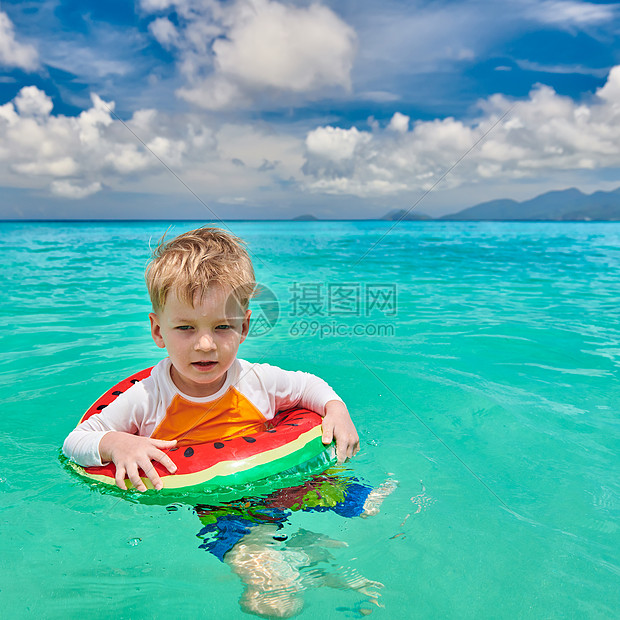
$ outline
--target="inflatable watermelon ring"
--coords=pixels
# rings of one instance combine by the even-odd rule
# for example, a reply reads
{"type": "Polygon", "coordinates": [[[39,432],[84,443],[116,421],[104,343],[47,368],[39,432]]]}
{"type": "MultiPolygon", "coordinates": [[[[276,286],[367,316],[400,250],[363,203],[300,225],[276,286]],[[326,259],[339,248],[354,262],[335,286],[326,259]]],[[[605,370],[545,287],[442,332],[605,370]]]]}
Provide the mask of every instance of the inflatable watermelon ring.
{"type": "MultiPolygon", "coordinates": [[[[306,470],[308,474],[320,473],[336,462],[334,448],[322,444],[321,416],[309,410],[298,408],[278,413],[265,430],[255,434],[225,440],[170,449],[166,452],[177,466],[177,473],[171,474],[157,462],[153,462],[164,486],[159,493],[171,490],[186,492],[211,491],[221,487],[237,487],[272,477],[287,471],[302,470],[306,464],[315,463],[320,469],[316,471],[306,470]]],[[[123,380],[109,390],[94,403],[83,416],[80,423],[103,409],[134,384],[148,377],[152,371],[150,367],[123,380]]],[[[70,465],[80,476],[115,487],[115,467],[113,463],[98,467],[82,467],[71,461],[70,465]]],[[[141,477],[147,489],[154,489],[149,479],[141,477]]],[[[127,489],[134,487],[126,478],[127,489]]]]}

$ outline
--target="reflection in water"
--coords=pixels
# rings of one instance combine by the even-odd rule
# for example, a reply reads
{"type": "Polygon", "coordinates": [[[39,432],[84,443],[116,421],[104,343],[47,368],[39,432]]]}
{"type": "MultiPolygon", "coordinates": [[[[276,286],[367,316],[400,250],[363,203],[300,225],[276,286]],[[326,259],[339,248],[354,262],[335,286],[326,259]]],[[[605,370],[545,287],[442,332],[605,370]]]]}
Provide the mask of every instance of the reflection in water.
{"type": "Polygon", "coordinates": [[[246,585],[239,603],[244,611],[267,617],[288,618],[300,612],[303,607],[302,593],[305,589],[322,586],[355,590],[363,594],[378,605],[379,588],[384,587],[378,582],[367,579],[352,568],[338,565],[327,547],[347,546],[344,542],[335,540],[323,535],[301,529],[285,541],[277,540],[277,526],[270,524],[256,527],[226,554],[225,561],[246,585]]]}
{"type": "MultiPolygon", "coordinates": [[[[345,542],[335,540],[325,535],[302,529],[289,536],[282,532],[292,512],[332,511],[344,517],[369,516],[377,514],[382,502],[398,486],[395,480],[387,480],[375,490],[352,477],[326,473],[296,487],[279,490],[264,498],[239,501],[217,507],[202,505],[196,506],[195,511],[204,526],[198,535],[204,541],[201,546],[230,566],[245,584],[240,604],[245,612],[267,617],[288,618],[298,614],[303,608],[303,591],[309,588],[326,587],[354,590],[368,597],[368,601],[379,606],[379,590],[383,584],[368,579],[352,568],[339,565],[329,548],[348,546],[345,542]]],[[[364,613],[370,613],[369,609],[359,610],[364,613]]]]}

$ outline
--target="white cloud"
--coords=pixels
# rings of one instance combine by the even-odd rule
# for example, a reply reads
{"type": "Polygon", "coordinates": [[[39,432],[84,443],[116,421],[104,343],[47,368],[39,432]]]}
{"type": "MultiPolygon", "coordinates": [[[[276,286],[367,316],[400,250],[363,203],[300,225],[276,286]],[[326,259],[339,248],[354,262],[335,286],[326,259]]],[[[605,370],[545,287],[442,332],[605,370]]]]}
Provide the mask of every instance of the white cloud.
{"type": "Polygon", "coordinates": [[[12,102],[0,106],[0,184],[7,186],[47,187],[52,194],[73,199],[84,198],[104,189],[169,193],[185,191],[169,170],[173,170],[195,191],[213,197],[234,195],[249,200],[258,189],[302,177],[303,141],[298,138],[280,135],[264,127],[228,124],[211,128],[202,117],[193,115],[167,116],[153,110],[139,110],[124,124],[112,116],[115,102],[106,102],[93,94],[91,107],[76,117],[52,114],[52,102],[45,93],[32,86],[23,88],[12,102]]]}
{"type": "Polygon", "coordinates": [[[0,64],[9,67],[16,67],[28,71],[34,71],[38,66],[38,54],[36,50],[32,45],[20,43],[15,39],[15,33],[13,24],[5,12],[0,12],[0,64]]]}
{"type": "Polygon", "coordinates": [[[236,84],[228,80],[212,77],[202,82],[199,86],[179,89],[177,93],[180,97],[200,107],[212,110],[222,110],[228,107],[242,107],[248,105],[251,101],[248,95],[236,84]]]}
{"type": "Polygon", "coordinates": [[[514,102],[499,94],[480,102],[480,117],[468,122],[451,118],[417,122],[397,111],[387,123],[370,122],[370,128],[317,126],[304,139],[275,131],[263,123],[223,123],[204,114],[167,115],[152,109],[139,110],[123,124],[113,116],[114,105],[93,94],[91,106],[76,117],[54,115],[50,97],[35,87],[24,87],[12,101],[0,106],[0,184],[7,187],[47,187],[54,195],[80,199],[102,190],[156,192],[164,194],[186,192],[169,171],[174,170],[192,190],[206,199],[222,199],[229,202],[254,204],[257,194],[293,184],[309,191],[366,197],[404,194],[430,189],[465,153],[469,153],[442,182],[441,187],[457,188],[484,181],[487,186],[577,171],[620,167],[620,65],[611,71],[605,84],[585,103],[559,95],[547,86],[537,86],[526,99],[514,102]]]}
{"type": "Polygon", "coordinates": [[[615,112],[620,105],[620,66],[617,66],[611,69],[608,79],[605,85],[598,90],[597,93],[598,97],[611,106],[615,112]]]}
{"type": "Polygon", "coordinates": [[[454,56],[457,60],[464,61],[470,61],[475,59],[475,53],[473,50],[466,48],[462,48],[454,52],[454,56]]]}
{"type": "Polygon", "coordinates": [[[527,14],[533,18],[544,23],[555,25],[580,26],[587,26],[606,23],[614,19],[617,9],[617,5],[611,4],[598,4],[568,0],[533,0],[530,4],[527,14]]]}
{"type": "Polygon", "coordinates": [[[263,87],[300,92],[309,91],[326,86],[350,86],[349,75],[353,61],[355,38],[354,32],[328,8],[315,4],[303,9],[264,0],[255,0],[250,7],[244,7],[226,39],[218,39],[214,43],[215,64],[219,73],[234,81],[256,87],[263,87]]]}
{"type": "Polygon", "coordinates": [[[388,125],[387,129],[401,133],[405,133],[409,130],[409,125],[410,117],[407,116],[398,112],[396,112],[393,116],[388,125]]]}
{"type": "MultiPolygon", "coordinates": [[[[19,176],[25,175],[31,178],[41,177],[50,180],[66,177],[80,176],[82,182],[87,180],[100,169],[109,145],[103,137],[101,130],[112,123],[109,110],[100,98],[93,96],[93,107],[83,112],[77,117],[51,116],[52,103],[49,97],[34,86],[22,88],[14,100],[0,107],[0,164],[4,165],[3,181],[7,181],[7,172],[19,176]]],[[[68,184],[52,185],[53,192],[67,191],[68,184]]],[[[92,193],[94,185],[90,183],[88,193],[92,193]]],[[[80,192],[75,191],[74,195],[79,196],[80,192]]]]}
{"type": "Polygon", "coordinates": [[[111,149],[105,156],[104,161],[110,169],[121,174],[129,174],[146,170],[153,165],[154,161],[150,153],[144,151],[139,145],[132,143],[120,143],[111,145],[111,149]]]}
{"type": "MultiPolygon", "coordinates": [[[[555,64],[551,65],[527,60],[515,59],[515,62],[519,68],[528,71],[562,74],[571,74],[592,75],[601,78],[606,77],[608,70],[604,68],[595,68],[577,64],[572,64],[561,65],[555,64]]],[[[501,69],[497,66],[496,70],[501,69]]]]}
{"type": "Polygon", "coordinates": [[[46,64],[80,77],[90,83],[95,79],[117,78],[126,76],[133,72],[133,66],[140,60],[138,56],[138,45],[131,41],[131,37],[120,40],[118,34],[113,32],[108,28],[101,26],[97,34],[98,42],[94,42],[80,38],[63,39],[49,43],[44,51],[46,64]],[[121,58],[125,52],[122,48],[126,45],[131,48],[126,55],[134,54],[134,58],[121,58]],[[113,58],[117,53],[120,58],[113,58]]]}
{"type": "Polygon", "coordinates": [[[175,25],[168,19],[164,17],[155,20],[149,24],[149,30],[160,44],[165,48],[169,48],[178,43],[179,35],[175,25]]]}
{"type": "Polygon", "coordinates": [[[35,117],[40,116],[44,117],[49,115],[53,108],[53,101],[44,92],[33,86],[22,88],[15,99],[15,106],[17,110],[22,117],[26,117],[31,116],[35,117]]]}
{"type": "Polygon", "coordinates": [[[176,4],[175,0],[139,0],[139,4],[141,9],[147,13],[158,12],[166,9],[176,4]]]}
{"type": "Polygon", "coordinates": [[[364,91],[356,94],[357,98],[361,100],[365,100],[372,101],[378,103],[389,103],[397,101],[401,99],[400,95],[391,92],[385,91],[364,91]]]}
{"type": "Polygon", "coordinates": [[[55,195],[65,198],[72,199],[81,199],[98,192],[101,190],[101,184],[98,182],[94,182],[86,186],[82,186],[71,183],[73,182],[62,180],[64,181],[54,181],[51,185],[51,192],[55,195]]]}
{"type": "Polygon", "coordinates": [[[189,83],[178,91],[179,96],[203,108],[215,110],[248,105],[257,98],[265,99],[286,93],[294,95],[312,95],[330,88],[350,89],[352,68],[356,50],[356,36],[354,31],[330,9],[317,3],[304,7],[283,4],[274,0],[241,0],[229,5],[206,2],[182,2],[177,0],[174,4],[182,18],[178,27],[162,16],[151,23],[150,29],[153,35],[163,46],[177,51],[181,70],[189,83]]]}
{"type": "Polygon", "coordinates": [[[369,142],[371,138],[368,133],[359,131],[354,127],[348,130],[329,126],[325,127],[320,127],[308,134],[306,141],[306,145],[308,152],[321,158],[327,159],[333,162],[338,162],[352,158],[358,146],[369,142]]]}
{"type": "Polygon", "coordinates": [[[498,182],[512,179],[533,178],[552,172],[584,170],[620,166],[620,65],[612,70],[605,85],[598,91],[589,104],[580,104],[567,97],[560,96],[547,86],[539,86],[531,92],[528,99],[512,103],[500,94],[480,103],[484,115],[470,124],[452,118],[418,122],[407,132],[403,115],[395,115],[384,130],[374,125],[372,131],[361,131],[356,128],[319,127],[308,133],[306,140],[306,161],[307,187],[314,191],[363,196],[376,196],[429,189],[470,149],[474,148],[443,181],[442,187],[454,187],[483,179],[498,182]],[[494,126],[508,110],[508,115],[494,126]]]}
{"type": "Polygon", "coordinates": [[[39,175],[57,177],[61,177],[73,175],[77,172],[78,167],[75,161],[72,157],[66,156],[53,159],[44,159],[36,161],[32,161],[17,163],[13,164],[13,169],[17,172],[24,175],[39,175]]]}

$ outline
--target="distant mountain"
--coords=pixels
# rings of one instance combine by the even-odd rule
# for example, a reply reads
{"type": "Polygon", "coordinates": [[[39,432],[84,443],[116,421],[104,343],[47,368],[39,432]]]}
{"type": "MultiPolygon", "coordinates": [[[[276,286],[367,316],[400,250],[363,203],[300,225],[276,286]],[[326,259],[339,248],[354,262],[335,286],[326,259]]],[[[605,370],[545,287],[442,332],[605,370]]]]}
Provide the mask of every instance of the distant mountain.
{"type": "MultiPolygon", "coordinates": [[[[620,187],[609,192],[598,191],[588,195],[575,188],[547,192],[529,200],[519,202],[509,199],[501,199],[485,202],[439,218],[436,220],[462,221],[620,221],[620,187]]],[[[384,215],[380,220],[393,221],[429,221],[435,219],[416,210],[394,209],[384,215]]],[[[310,213],[291,218],[295,221],[319,221],[317,217],[310,213]]]]}
{"type": "Polygon", "coordinates": [[[317,217],[311,214],[303,214],[305,215],[300,215],[293,218],[292,217],[292,221],[318,221],[317,217]]]}
{"type": "Polygon", "coordinates": [[[396,221],[402,220],[403,221],[413,221],[432,220],[433,218],[423,213],[417,212],[413,210],[407,212],[404,208],[399,210],[393,210],[388,213],[381,218],[381,220],[396,221]]]}
{"type": "Polygon", "coordinates": [[[443,216],[439,220],[479,220],[502,221],[512,220],[531,221],[593,221],[620,220],[620,188],[609,192],[598,191],[589,195],[583,194],[579,189],[572,188],[566,190],[552,191],[523,202],[506,199],[495,200],[479,204],[456,213],[443,216]]]}

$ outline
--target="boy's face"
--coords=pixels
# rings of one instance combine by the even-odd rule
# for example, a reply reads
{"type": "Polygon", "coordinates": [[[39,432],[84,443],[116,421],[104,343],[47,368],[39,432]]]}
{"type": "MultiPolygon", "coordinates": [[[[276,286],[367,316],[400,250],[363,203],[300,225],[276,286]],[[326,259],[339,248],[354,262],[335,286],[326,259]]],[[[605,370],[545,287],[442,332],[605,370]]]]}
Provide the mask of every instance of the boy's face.
{"type": "Polygon", "coordinates": [[[174,290],[170,293],[164,307],[157,312],[149,314],[152,337],[159,348],[166,348],[172,363],[171,376],[174,383],[181,392],[194,397],[204,397],[216,393],[224,384],[227,371],[235,360],[239,346],[245,339],[249,330],[250,310],[243,311],[237,304],[231,304],[229,297],[232,289],[216,284],[209,287],[204,298],[195,298],[193,307],[179,298],[174,290]]]}

